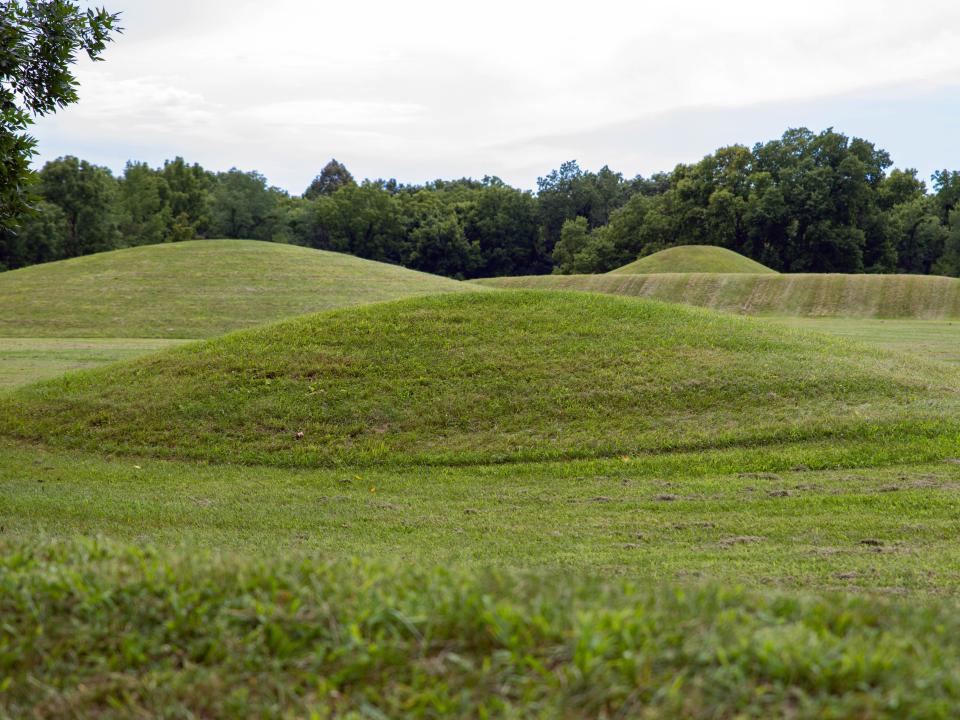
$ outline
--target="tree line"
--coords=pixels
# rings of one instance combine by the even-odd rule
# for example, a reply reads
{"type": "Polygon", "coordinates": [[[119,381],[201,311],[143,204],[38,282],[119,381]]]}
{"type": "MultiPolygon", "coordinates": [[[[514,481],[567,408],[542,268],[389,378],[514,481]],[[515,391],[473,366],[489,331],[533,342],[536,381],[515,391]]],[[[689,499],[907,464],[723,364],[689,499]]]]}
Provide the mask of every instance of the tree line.
{"type": "Polygon", "coordinates": [[[271,186],[262,174],[234,169],[216,173],[178,158],[156,168],[131,161],[120,176],[75,156],[49,162],[32,177],[33,204],[12,227],[0,229],[0,268],[8,269],[118,248],[199,238],[244,238],[289,243],[342,252],[456,278],[548,273],[603,272],[665,247],[686,244],[720,245],[741,253],[778,270],[792,272],[900,272],[960,275],[960,172],[943,170],[934,174],[930,188],[913,170],[891,170],[890,154],[867,141],[829,130],[790,129],[779,139],[749,148],[738,145],[722,148],[698,162],[646,177],[627,178],[607,167],[591,173],[568,161],[538,180],[536,193],[512,187],[497,178],[440,180],[421,185],[404,185],[392,180],[355,180],[344,165],[332,159],[300,197],[271,186]]]}

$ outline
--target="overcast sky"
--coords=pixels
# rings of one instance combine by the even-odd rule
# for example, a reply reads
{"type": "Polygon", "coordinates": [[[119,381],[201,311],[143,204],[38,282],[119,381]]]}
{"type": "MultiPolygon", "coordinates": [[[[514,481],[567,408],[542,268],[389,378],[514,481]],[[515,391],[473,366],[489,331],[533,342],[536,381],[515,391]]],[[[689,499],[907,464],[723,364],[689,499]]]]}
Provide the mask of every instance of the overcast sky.
{"type": "Polygon", "coordinates": [[[403,182],[491,174],[521,187],[534,188],[537,178],[569,158],[592,170],[607,164],[629,176],[673,168],[676,163],[696,160],[721,145],[772,139],[788,127],[828,128],[870,139],[890,152],[899,167],[917,167],[924,178],[941,166],[960,170],[960,5],[956,0],[810,0],[789,3],[776,0],[590,2],[491,0],[481,3],[370,0],[338,3],[310,0],[98,0],[123,16],[124,34],[107,50],[105,63],[78,63],[81,102],[39,122],[33,132],[40,142],[39,162],[70,153],[121,171],[128,158],[157,164],[178,155],[212,169],[258,169],[273,183],[298,195],[331,156],[340,160],[358,177],[394,177],[403,182]]]}

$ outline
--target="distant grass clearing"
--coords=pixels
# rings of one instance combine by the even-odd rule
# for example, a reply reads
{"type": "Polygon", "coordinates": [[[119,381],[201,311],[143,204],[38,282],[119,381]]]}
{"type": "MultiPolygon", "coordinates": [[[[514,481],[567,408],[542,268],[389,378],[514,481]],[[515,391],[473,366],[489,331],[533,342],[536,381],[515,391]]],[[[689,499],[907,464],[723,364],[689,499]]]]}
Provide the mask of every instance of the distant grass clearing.
{"type": "Polygon", "coordinates": [[[746,273],[777,274],[772,269],[731,250],[716,246],[688,245],[669,248],[641,258],[629,264],[613,270],[611,274],[693,273],[746,273]]]}
{"type": "Polygon", "coordinates": [[[792,328],[812,330],[909,354],[915,357],[960,363],[960,321],[886,320],[851,318],[770,318],[770,322],[792,328]]]}
{"type": "Polygon", "coordinates": [[[0,402],[0,430],[7,435],[75,448],[176,458],[277,465],[468,463],[601,457],[622,454],[833,439],[841,443],[955,439],[960,398],[960,370],[747,319],[688,308],[599,295],[518,292],[446,295],[388,303],[300,318],[173,350],[159,355],[26,388],[0,402]]]}
{"type": "Polygon", "coordinates": [[[40,380],[56,377],[66,372],[92,368],[105,364],[137,357],[188,341],[150,338],[93,338],[89,339],[73,338],[0,338],[0,391],[40,380]]]}

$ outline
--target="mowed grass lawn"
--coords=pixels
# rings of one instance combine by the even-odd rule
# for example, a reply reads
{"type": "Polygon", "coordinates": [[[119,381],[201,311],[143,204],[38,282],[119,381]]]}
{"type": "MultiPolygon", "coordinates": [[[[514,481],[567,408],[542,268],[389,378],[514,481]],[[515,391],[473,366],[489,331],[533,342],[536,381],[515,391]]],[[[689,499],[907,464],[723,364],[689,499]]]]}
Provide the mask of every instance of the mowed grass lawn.
{"type": "Polygon", "coordinates": [[[754,717],[831,718],[951,718],[960,699],[956,668],[960,660],[960,622],[949,603],[921,605],[844,595],[811,597],[695,583],[669,589],[644,581],[603,581],[553,572],[466,571],[407,562],[341,561],[292,555],[231,558],[195,550],[172,555],[149,548],[88,541],[8,547],[0,559],[0,636],[4,651],[0,711],[12,717],[517,718],[731,718],[754,717]]]}
{"type": "Polygon", "coordinates": [[[0,392],[37,381],[56,377],[67,372],[87,369],[114,362],[130,359],[187,342],[183,340],[148,338],[18,338],[0,338],[0,392]]]}
{"type": "MultiPolygon", "coordinates": [[[[4,438],[0,439],[0,717],[285,717],[850,718],[952,717],[960,700],[960,629],[955,598],[960,582],[960,447],[956,366],[777,324],[610,296],[516,292],[418,299],[300,318],[17,390],[0,398],[4,438]]],[[[880,325],[864,339],[882,340],[889,331],[880,325]]],[[[925,330],[933,354],[939,333],[925,330]]]]}
{"type": "Polygon", "coordinates": [[[798,464],[800,458],[811,459],[811,448],[788,446],[589,461],[458,467],[301,470],[183,463],[139,458],[111,458],[46,450],[7,441],[2,444],[0,519],[6,541],[103,536],[127,543],[262,556],[362,557],[424,565],[553,568],[601,578],[621,576],[651,584],[693,580],[759,587],[771,586],[809,591],[843,589],[885,594],[951,594],[960,588],[960,460],[918,453],[919,463],[890,465],[879,447],[869,459],[851,463],[825,443],[819,449],[821,461],[833,469],[812,470],[798,464]]]}
{"type": "Polygon", "coordinates": [[[593,461],[443,468],[298,470],[85,456],[5,441],[0,446],[0,713],[13,717],[459,717],[674,718],[797,717],[950,718],[960,700],[960,634],[954,597],[960,583],[960,465],[948,459],[909,465],[869,467],[805,470],[791,447],[593,461]]]}
{"type": "Polygon", "coordinates": [[[960,320],[873,319],[859,318],[821,318],[779,317],[769,320],[783,326],[811,330],[904,353],[914,357],[939,360],[954,363],[960,363],[960,320]]]}

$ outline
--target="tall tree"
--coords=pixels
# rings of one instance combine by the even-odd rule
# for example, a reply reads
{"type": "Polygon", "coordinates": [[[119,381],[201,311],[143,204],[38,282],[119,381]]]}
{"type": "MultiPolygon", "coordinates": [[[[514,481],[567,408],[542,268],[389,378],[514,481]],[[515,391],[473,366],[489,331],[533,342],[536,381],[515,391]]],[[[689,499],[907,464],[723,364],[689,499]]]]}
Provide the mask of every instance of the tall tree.
{"type": "Polygon", "coordinates": [[[417,192],[407,192],[400,195],[404,227],[407,238],[407,246],[403,264],[408,267],[422,271],[454,277],[464,278],[468,276],[474,263],[470,246],[456,212],[452,206],[444,202],[440,193],[420,188],[417,192]]]}
{"type": "Polygon", "coordinates": [[[68,234],[66,218],[62,210],[58,206],[39,199],[34,204],[32,211],[22,216],[16,231],[0,228],[0,270],[7,270],[60,259],[63,255],[63,243],[68,234]]]}
{"type": "Polygon", "coordinates": [[[121,232],[124,244],[132,246],[168,242],[172,235],[173,214],[167,199],[170,193],[169,188],[162,173],[149,167],[146,163],[128,162],[119,185],[118,209],[121,232]]]}
{"type": "Polygon", "coordinates": [[[474,261],[470,277],[483,277],[545,273],[550,271],[551,265],[550,257],[543,243],[539,225],[536,198],[530,193],[509,186],[497,177],[486,177],[471,188],[462,186],[447,197],[455,200],[455,207],[464,229],[464,233],[473,248],[474,261]]]}
{"type": "Polygon", "coordinates": [[[173,160],[164,162],[162,173],[166,188],[165,202],[169,207],[173,218],[171,232],[173,241],[205,236],[208,230],[210,221],[210,194],[217,180],[213,173],[205,170],[198,164],[189,164],[180,156],[173,160]]]}
{"type": "Polygon", "coordinates": [[[104,9],[81,11],[75,3],[64,0],[4,0],[0,5],[0,227],[13,227],[18,217],[29,210],[30,160],[35,153],[36,141],[25,132],[36,117],[46,115],[77,101],[77,82],[71,71],[77,52],[82,51],[93,60],[98,60],[114,32],[119,32],[118,15],[109,13],[104,9]]]}
{"type": "Polygon", "coordinates": [[[538,205],[546,251],[551,252],[560,235],[564,223],[579,216],[586,218],[590,230],[606,224],[612,212],[623,205],[631,195],[632,185],[624,180],[622,175],[605,166],[595,173],[582,170],[576,161],[571,160],[561,164],[560,168],[551,171],[547,176],[538,178],[538,205]]]}
{"type": "Polygon", "coordinates": [[[117,194],[117,182],[109,170],[71,156],[67,156],[48,163],[39,171],[39,191],[44,200],[56,206],[62,211],[66,225],[66,235],[61,243],[60,256],[69,258],[114,249],[121,243],[115,211],[117,194]]]}
{"type": "Polygon", "coordinates": [[[340,189],[349,185],[356,185],[355,180],[344,164],[340,163],[335,159],[331,159],[324,167],[319,175],[315,177],[302,196],[307,199],[315,199],[321,196],[330,196],[340,189]]]}
{"type": "Polygon", "coordinates": [[[268,187],[266,177],[255,171],[245,173],[235,168],[218,175],[211,202],[211,221],[209,231],[210,236],[217,237],[272,240],[277,229],[278,221],[276,213],[282,192],[276,189],[268,187]]]}
{"type": "Polygon", "coordinates": [[[406,254],[406,243],[400,201],[388,192],[378,183],[366,181],[360,185],[346,185],[330,196],[320,196],[313,204],[313,216],[310,223],[307,244],[313,247],[349,253],[365,258],[396,263],[401,263],[406,254]]]}

